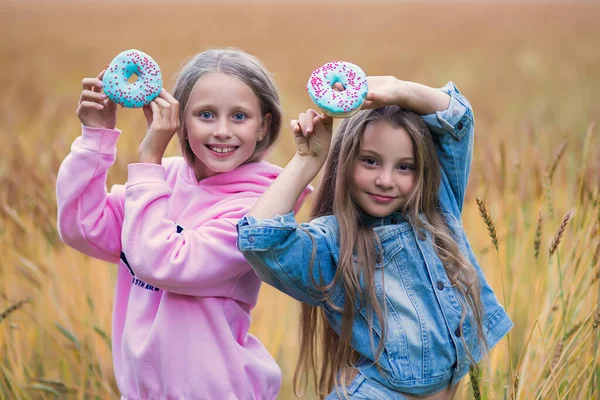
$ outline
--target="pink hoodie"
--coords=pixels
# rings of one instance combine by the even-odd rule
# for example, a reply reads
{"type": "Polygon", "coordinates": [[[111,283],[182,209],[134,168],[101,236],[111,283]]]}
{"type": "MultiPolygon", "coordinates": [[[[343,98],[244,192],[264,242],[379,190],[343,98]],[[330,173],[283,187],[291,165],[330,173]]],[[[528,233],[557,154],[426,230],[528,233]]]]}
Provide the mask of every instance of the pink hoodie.
{"type": "Polygon", "coordinates": [[[112,328],[114,372],[122,396],[128,400],[147,399],[275,399],[280,387],[281,372],[276,363],[259,341],[248,333],[251,309],[255,306],[260,286],[259,279],[236,247],[236,222],[247,213],[258,198],[279,174],[281,168],[263,161],[240,166],[234,170],[197,181],[192,170],[181,157],[165,158],[161,164],[129,164],[127,185],[115,185],[110,193],[106,192],[107,169],[115,162],[117,139],[121,131],[83,127],[82,135],[72,145],[71,152],[61,165],[57,178],[58,228],[62,241],[83,253],[118,265],[112,328]]]}

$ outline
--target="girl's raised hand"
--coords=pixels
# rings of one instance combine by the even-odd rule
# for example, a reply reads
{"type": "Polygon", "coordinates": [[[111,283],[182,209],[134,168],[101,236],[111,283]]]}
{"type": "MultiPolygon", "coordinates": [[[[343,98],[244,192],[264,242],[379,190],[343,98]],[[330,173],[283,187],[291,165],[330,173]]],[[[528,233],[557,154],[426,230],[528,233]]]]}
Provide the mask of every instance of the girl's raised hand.
{"type": "Polygon", "coordinates": [[[299,114],[298,119],[294,120],[290,122],[296,145],[298,155],[304,157],[313,157],[322,161],[326,160],[331,142],[333,121],[331,117],[318,114],[314,109],[309,109],[304,113],[299,114]]]}
{"type": "Polygon", "coordinates": [[[392,76],[368,76],[367,81],[369,89],[361,109],[372,109],[390,105],[401,105],[403,93],[402,84],[403,82],[392,76]]]}
{"type": "Polygon", "coordinates": [[[114,129],[116,125],[116,104],[109,99],[102,91],[102,79],[106,70],[104,70],[95,78],[83,78],[82,83],[83,90],[81,94],[76,112],[83,125],[88,127],[97,128],[114,129]]]}
{"type": "Polygon", "coordinates": [[[170,141],[179,128],[179,104],[177,100],[163,88],[160,94],[149,105],[142,107],[148,124],[148,129],[146,135],[139,147],[140,162],[144,162],[161,164],[164,153],[170,141]]]}

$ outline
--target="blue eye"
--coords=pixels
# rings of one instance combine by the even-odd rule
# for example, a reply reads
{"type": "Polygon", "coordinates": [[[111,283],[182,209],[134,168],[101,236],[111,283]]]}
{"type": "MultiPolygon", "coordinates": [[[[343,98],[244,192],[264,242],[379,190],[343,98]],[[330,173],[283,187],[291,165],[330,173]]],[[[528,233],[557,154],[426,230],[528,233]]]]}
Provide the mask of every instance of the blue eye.
{"type": "Polygon", "coordinates": [[[214,117],[214,116],[211,112],[205,111],[204,111],[199,114],[200,118],[205,119],[210,119],[214,117]]]}
{"type": "Polygon", "coordinates": [[[236,113],[235,115],[234,113],[233,119],[237,121],[241,121],[245,119],[246,119],[246,115],[242,113],[236,113]]]}

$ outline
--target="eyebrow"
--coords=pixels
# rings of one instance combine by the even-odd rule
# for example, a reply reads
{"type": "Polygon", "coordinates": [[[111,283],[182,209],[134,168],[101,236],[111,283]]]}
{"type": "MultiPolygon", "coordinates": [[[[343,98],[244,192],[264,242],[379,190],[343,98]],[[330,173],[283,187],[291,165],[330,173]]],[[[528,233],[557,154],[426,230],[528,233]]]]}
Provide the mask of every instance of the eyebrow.
{"type": "MultiPolygon", "coordinates": [[[[194,111],[203,110],[212,110],[217,108],[216,104],[199,102],[198,103],[192,104],[189,105],[189,108],[194,111]]],[[[245,104],[235,104],[231,109],[231,110],[235,110],[237,112],[243,112],[247,114],[250,114],[252,109],[245,104]]]]}
{"type": "MultiPolygon", "coordinates": [[[[365,149],[366,150],[361,150],[358,155],[373,155],[377,157],[382,157],[380,154],[373,150],[365,149]]],[[[401,162],[415,162],[415,158],[412,156],[408,156],[406,157],[402,157],[398,160],[401,162]]]]}

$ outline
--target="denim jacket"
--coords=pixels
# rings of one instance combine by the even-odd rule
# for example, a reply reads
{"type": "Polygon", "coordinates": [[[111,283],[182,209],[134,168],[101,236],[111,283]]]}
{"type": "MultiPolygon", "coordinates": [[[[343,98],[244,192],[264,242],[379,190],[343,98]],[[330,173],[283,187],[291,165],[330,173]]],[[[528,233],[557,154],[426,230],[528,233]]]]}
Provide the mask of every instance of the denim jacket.
{"type": "MultiPolygon", "coordinates": [[[[463,342],[463,338],[477,362],[482,358],[475,327],[469,316],[464,320],[463,329],[459,329],[462,309],[460,295],[452,286],[432,244],[431,235],[417,235],[415,228],[398,212],[383,218],[370,218],[369,222],[378,236],[383,252],[382,262],[376,266],[382,273],[375,273],[375,284],[380,298],[385,298],[387,309],[387,334],[384,340],[384,350],[379,360],[380,369],[373,363],[374,353],[364,307],[354,319],[352,346],[362,355],[358,369],[365,379],[374,381],[396,391],[419,396],[432,394],[446,387],[455,385],[468,372],[470,363],[463,342]]],[[[334,278],[339,255],[339,227],[335,216],[326,216],[315,219],[309,223],[297,224],[293,212],[282,216],[277,215],[269,219],[258,219],[247,215],[238,222],[238,247],[263,281],[302,302],[323,307],[327,318],[336,332],[341,332],[342,314],[335,309],[343,307],[344,295],[341,287],[334,287],[330,299],[336,307],[331,306],[314,286],[313,281],[328,283],[334,278]],[[314,276],[309,276],[309,264],[315,245],[316,250],[314,276]]],[[[423,117],[433,136],[439,161],[441,165],[442,180],[439,192],[439,203],[461,250],[476,269],[481,283],[481,298],[484,309],[484,333],[487,345],[491,349],[511,328],[513,324],[486,280],[469,244],[462,225],[461,216],[472,156],[474,136],[473,112],[469,102],[460,93],[453,83],[449,82],[441,90],[452,96],[448,109],[423,117]]],[[[380,324],[374,316],[373,333],[376,349],[381,337],[380,324]]]]}

